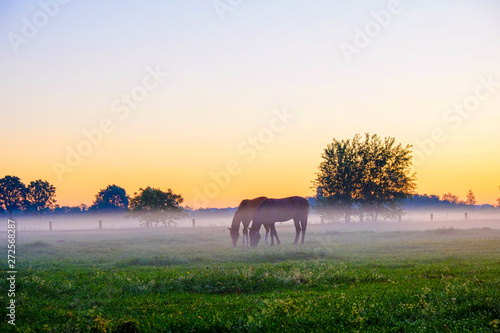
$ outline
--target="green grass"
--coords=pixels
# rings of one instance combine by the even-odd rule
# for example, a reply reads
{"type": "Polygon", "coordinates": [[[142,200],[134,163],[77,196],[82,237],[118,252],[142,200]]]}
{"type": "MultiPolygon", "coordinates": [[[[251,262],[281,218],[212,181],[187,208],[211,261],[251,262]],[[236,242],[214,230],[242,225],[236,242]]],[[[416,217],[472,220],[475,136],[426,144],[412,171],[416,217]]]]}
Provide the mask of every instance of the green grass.
{"type": "MultiPolygon", "coordinates": [[[[0,285],[1,317],[0,332],[43,332],[500,332],[500,230],[443,230],[403,232],[369,232],[339,233],[331,226],[310,226],[305,245],[292,246],[293,229],[284,225],[278,228],[283,245],[268,248],[261,243],[258,248],[232,248],[227,228],[165,228],[156,230],[61,232],[24,232],[17,237],[16,327],[7,324],[6,313],[8,281],[2,278],[0,285]]],[[[6,253],[6,241],[4,236],[0,244],[6,253]]]]}

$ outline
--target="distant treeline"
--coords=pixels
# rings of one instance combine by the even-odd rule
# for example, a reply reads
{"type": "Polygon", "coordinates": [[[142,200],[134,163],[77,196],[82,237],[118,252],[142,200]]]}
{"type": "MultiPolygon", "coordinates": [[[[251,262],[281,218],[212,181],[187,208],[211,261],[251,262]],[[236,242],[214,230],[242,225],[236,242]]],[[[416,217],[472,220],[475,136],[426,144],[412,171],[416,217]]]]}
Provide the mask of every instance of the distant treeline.
{"type": "MultiPolygon", "coordinates": [[[[421,194],[416,194],[405,200],[404,205],[406,210],[426,209],[430,208],[437,209],[458,209],[468,207],[472,207],[475,209],[496,209],[500,210],[500,206],[495,206],[487,204],[481,205],[469,205],[462,201],[450,201],[444,196],[421,194]]],[[[46,209],[43,215],[78,214],[91,214],[114,213],[119,213],[123,214],[127,212],[129,206],[118,208],[102,207],[100,208],[94,205],[88,206],[84,204],[76,206],[57,206],[51,209],[46,209]]],[[[236,211],[237,207],[217,208],[205,208],[193,209],[189,207],[184,207],[184,211],[190,218],[207,217],[211,217],[216,218],[231,215],[236,211]]],[[[311,211],[315,213],[316,203],[316,197],[306,197],[311,206],[311,211]]],[[[34,211],[17,209],[13,213],[20,214],[33,214],[34,211]]]]}
{"type": "Polygon", "coordinates": [[[448,209],[469,207],[489,209],[500,208],[500,206],[495,207],[495,206],[488,204],[481,205],[471,204],[466,201],[458,200],[459,197],[449,193],[440,197],[439,195],[416,194],[409,198],[405,200],[405,207],[408,209],[414,209],[430,207],[435,208],[439,208],[448,209]]]}

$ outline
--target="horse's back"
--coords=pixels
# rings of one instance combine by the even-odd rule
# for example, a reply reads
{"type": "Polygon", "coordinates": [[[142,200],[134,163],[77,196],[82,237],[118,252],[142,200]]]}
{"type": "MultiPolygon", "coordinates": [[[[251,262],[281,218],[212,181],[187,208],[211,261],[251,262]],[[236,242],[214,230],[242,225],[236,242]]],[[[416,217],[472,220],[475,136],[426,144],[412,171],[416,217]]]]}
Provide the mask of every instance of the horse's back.
{"type": "Polygon", "coordinates": [[[282,222],[297,218],[301,219],[309,213],[309,204],[305,198],[297,196],[292,197],[290,197],[279,199],[268,199],[260,205],[255,214],[255,219],[261,220],[263,222],[282,222]]]}
{"type": "Polygon", "coordinates": [[[248,214],[253,215],[254,210],[256,209],[264,202],[269,198],[266,197],[257,197],[259,198],[249,199],[245,199],[241,201],[237,209],[236,213],[240,213],[240,214],[244,215],[248,214]]]}
{"type": "Polygon", "coordinates": [[[299,196],[288,197],[292,203],[294,205],[298,208],[305,209],[309,210],[310,206],[308,201],[304,198],[299,196]]]}
{"type": "Polygon", "coordinates": [[[309,205],[308,201],[304,198],[299,196],[291,196],[293,197],[289,197],[281,199],[268,199],[266,203],[270,200],[274,200],[274,202],[275,206],[280,207],[286,209],[295,209],[300,211],[309,210],[309,205]]]}
{"type": "Polygon", "coordinates": [[[256,198],[247,201],[249,201],[249,206],[250,206],[254,209],[256,209],[261,206],[264,202],[268,200],[268,198],[264,196],[256,198]]]}

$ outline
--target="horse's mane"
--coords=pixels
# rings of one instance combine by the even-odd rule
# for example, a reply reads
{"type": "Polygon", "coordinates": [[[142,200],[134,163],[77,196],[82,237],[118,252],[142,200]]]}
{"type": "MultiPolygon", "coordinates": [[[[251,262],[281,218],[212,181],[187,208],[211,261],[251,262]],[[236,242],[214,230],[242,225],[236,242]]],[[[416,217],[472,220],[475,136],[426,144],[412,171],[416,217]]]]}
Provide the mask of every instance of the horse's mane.
{"type": "Polygon", "coordinates": [[[235,213],[232,224],[232,228],[239,228],[239,224],[241,220],[245,217],[249,218],[250,220],[253,219],[253,215],[257,208],[263,203],[267,200],[267,197],[260,197],[252,199],[245,199],[241,201],[235,213]]]}
{"type": "Polygon", "coordinates": [[[268,198],[263,196],[261,197],[256,198],[249,200],[245,200],[243,201],[247,201],[247,208],[251,208],[256,209],[262,205],[268,198]]]}

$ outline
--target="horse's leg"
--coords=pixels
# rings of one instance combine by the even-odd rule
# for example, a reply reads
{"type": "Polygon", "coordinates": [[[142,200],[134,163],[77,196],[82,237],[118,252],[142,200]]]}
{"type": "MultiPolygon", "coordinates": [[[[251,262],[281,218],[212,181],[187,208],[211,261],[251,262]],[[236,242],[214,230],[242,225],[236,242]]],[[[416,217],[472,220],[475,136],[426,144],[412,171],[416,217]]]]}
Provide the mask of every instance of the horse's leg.
{"type": "Polygon", "coordinates": [[[307,212],[304,217],[301,219],[302,235],[302,239],[301,244],[304,244],[305,234],[307,226],[308,219],[307,212]]]}
{"type": "Polygon", "coordinates": [[[268,238],[269,233],[270,229],[268,225],[266,224],[264,224],[265,230],[266,231],[265,236],[265,241],[266,245],[269,245],[268,238]]]}
{"type": "Polygon", "coordinates": [[[271,244],[269,245],[274,246],[274,239],[275,231],[273,227],[273,224],[270,224],[269,226],[270,230],[271,242],[271,244]]]}
{"type": "Polygon", "coordinates": [[[294,242],[294,244],[296,244],[298,243],[298,239],[301,231],[300,220],[298,218],[294,218],[294,223],[296,230],[296,234],[294,242]]]}
{"type": "Polygon", "coordinates": [[[249,244],[249,234],[248,225],[243,225],[243,238],[242,236],[243,247],[249,244]]]}
{"type": "Polygon", "coordinates": [[[246,219],[242,220],[243,228],[243,246],[248,246],[250,245],[249,228],[249,227],[251,220],[244,220],[246,219]]]}
{"type": "Polygon", "coordinates": [[[280,245],[281,243],[277,233],[277,231],[275,227],[275,223],[273,223],[272,226],[272,230],[274,231],[274,235],[276,239],[277,243],[277,245],[280,245]]]}

